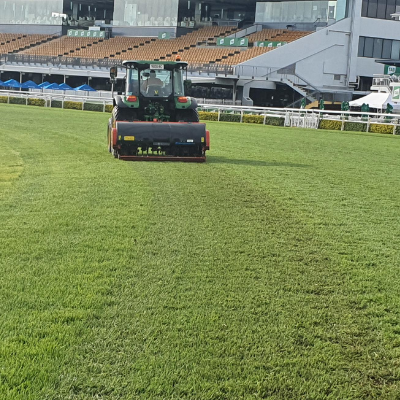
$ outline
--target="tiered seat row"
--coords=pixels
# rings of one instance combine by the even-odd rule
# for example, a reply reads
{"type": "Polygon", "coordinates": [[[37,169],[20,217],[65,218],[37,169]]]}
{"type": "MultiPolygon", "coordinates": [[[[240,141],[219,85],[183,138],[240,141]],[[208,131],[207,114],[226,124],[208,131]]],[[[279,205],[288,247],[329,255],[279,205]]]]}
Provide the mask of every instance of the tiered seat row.
{"type": "Polygon", "coordinates": [[[82,50],[95,45],[96,44],[103,41],[103,39],[95,38],[86,38],[70,37],[64,36],[39,46],[36,46],[22,52],[22,53],[32,55],[55,56],[73,56],[80,57],[80,53],[82,50]]]}
{"type": "MultiPolygon", "coordinates": [[[[219,37],[225,37],[233,33],[237,28],[218,26],[212,26],[193,31],[181,37],[175,39],[165,40],[147,37],[115,37],[107,40],[95,38],[62,37],[44,44],[27,49],[22,53],[34,55],[63,56],[102,59],[175,60],[178,54],[183,60],[193,64],[215,64],[236,65],[274,49],[267,47],[259,47],[241,48],[205,46],[219,37]]],[[[259,41],[282,41],[291,42],[312,32],[294,31],[279,29],[265,29],[248,36],[250,44],[259,41]]]]}
{"type": "Polygon", "coordinates": [[[211,40],[217,37],[231,34],[237,28],[214,26],[194,31],[177,39],[169,40],[158,40],[154,38],[136,37],[117,37],[107,40],[95,38],[62,37],[47,44],[24,51],[25,54],[37,55],[60,56],[70,56],[94,58],[112,58],[121,59],[132,58],[153,59],[165,57],[173,53],[176,54],[179,50],[183,51],[196,46],[199,40],[211,40]]]}
{"type": "Polygon", "coordinates": [[[283,41],[290,42],[298,39],[305,36],[313,32],[305,31],[293,31],[281,29],[264,29],[248,36],[249,42],[253,43],[257,41],[283,41]]]}
{"type": "Polygon", "coordinates": [[[16,52],[19,52],[31,46],[35,46],[44,43],[49,40],[55,37],[54,35],[38,34],[27,35],[20,33],[22,34],[16,34],[0,33],[0,54],[4,54],[16,52]]]}

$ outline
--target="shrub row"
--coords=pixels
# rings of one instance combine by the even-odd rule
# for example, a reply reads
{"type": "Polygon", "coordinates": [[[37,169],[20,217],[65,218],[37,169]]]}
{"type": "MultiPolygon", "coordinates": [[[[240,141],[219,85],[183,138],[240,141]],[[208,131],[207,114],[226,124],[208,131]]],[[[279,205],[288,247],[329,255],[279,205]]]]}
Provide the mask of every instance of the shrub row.
{"type": "Polygon", "coordinates": [[[367,128],[367,124],[366,123],[352,122],[344,122],[344,125],[343,130],[348,131],[366,132],[367,128]]]}
{"type": "MultiPolygon", "coordinates": [[[[247,123],[263,124],[265,119],[265,125],[281,126],[285,125],[284,124],[284,119],[279,117],[268,117],[270,116],[265,117],[261,115],[244,114],[243,117],[242,122],[247,123]]],[[[220,113],[220,121],[229,122],[240,122],[240,114],[220,113]]],[[[201,120],[218,121],[218,113],[214,112],[200,111],[199,113],[199,117],[201,120]]]]}
{"type": "MultiPolygon", "coordinates": [[[[62,108],[63,103],[59,100],[50,100],[46,102],[46,100],[42,99],[28,98],[28,101],[24,98],[14,97],[9,98],[5,96],[0,96],[0,103],[21,104],[26,105],[26,104],[34,106],[45,107],[45,106],[53,108],[62,108]]],[[[85,103],[69,101],[64,101],[64,109],[68,109],[81,110],[103,112],[103,104],[93,103],[85,103]]],[[[105,105],[105,111],[111,113],[113,108],[113,105],[105,105]]]]}
{"type": "MultiPolygon", "coordinates": [[[[25,104],[42,107],[47,106],[53,108],[62,108],[62,101],[56,100],[51,100],[47,102],[43,99],[35,99],[29,98],[27,102],[25,98],[12,97],[0,96],[0,103],[21,104],[25,104]]],[[[284,119],[280,117],[265,117],[261,115],[244,114],[241,122],[246,123],[263,124],[265,119],[265,124],[275,126],[284,126],[284,119]]],[[[68,109],[92,111],[103,112],[103,104],[64,101],[64,109],[68,109]]],[[[385,134],[393,134],[393,125],[372,123],[369,126],[369,132],[385,134]]],[[[322,119],[319,124],[319,129],[334,130],[342,130],[342,121],[322,119]]],[[[344,131],[350,131],[367,132],[367,124],[365,123],[344,121],[343,128],[344,131]]],[[[218,112],[199,111],[199,116],[200,120],[218,121],[218,112]]],[[[220,113],[220,121],[229,122],[240,122],[240,114],[220,113]]],[[[112,113],[113,105],[106,105],[104,110],[108,113],[112,113]]],[[[395,127],[395,134],[400,136],[400,126],[395,127]]]]}
{"type": "Polygon", "coordinates": [[[46,105],[46,101],[43,99],[33,99],[29,98],[27,104],[30,105],[36,106],[43,107],[46,105]]]}
{"type": "Polygon", "coordinates": [[[200,111],[198,112],[200,120],[218,121],[218,113],[214,112],[200,111]]]}
{"type": "MultiPolygon", "coordinates": [[[[388,134],[393,134],[393,125],[372,123],[369,126],[369,132],[375,133],[388,134]]],[[[367,124],[359,122],[351,122],[345,121],[343,125],[343,130],[346,131],[367,132],[367,124]]],[[[336,130],[342,130],[342,122],[335,120],[321,120],[319,124],[319,129],[336,130]]],[[[398,126],[395,130],[395,134],[400,134],[400,127],[398,126]]]]}
{"type": "Polygon", "coordinates": [[[26,103],[26,99],[22,98],[14,97],[10,97],[9,99],[9,103],[12,104],[21,104],[25,105],[26,103]]]}
{"type": "MultiPolygon", "coordinates": [[[[265,119],[265,125],[284,126],[284,119],[279,117],[274,117],[259,115],[244,114],[241,122],[246,123],[263,124],[265,119]]],[[[344,121],[343,129],[345,131],[367,132],[367,123],[344,121]]],[[[377,124],[371,123],[369,126],[369,132],[388,134],[393,134],[393,125],[385,124],[377,124]]],[[[319,124],[319,129],[334,130],[342,130],[342,121],[322,119],[319,124]]],[[[229,122],[240,122],[240,114],[220,113],[220,121],[229,122]]],[[[200,111],[199,116],[201,120],[218,121],[218,112],[200,111]]],[[[400,134],[400,125],[395,129],[395,134],[400,134]]]]}

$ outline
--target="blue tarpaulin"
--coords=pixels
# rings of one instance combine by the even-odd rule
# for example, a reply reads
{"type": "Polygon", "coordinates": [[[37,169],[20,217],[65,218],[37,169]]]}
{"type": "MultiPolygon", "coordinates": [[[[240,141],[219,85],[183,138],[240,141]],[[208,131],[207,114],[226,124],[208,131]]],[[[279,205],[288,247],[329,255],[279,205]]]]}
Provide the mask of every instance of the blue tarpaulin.
{"type": "Polygon", "coordinates": [[[32,88],[36,89],[40,87],[34,82],[30,80],[25,82],[21,85],[21,88],[28,89],[28,88],[32,88]]]}
{"type": "Polygon", "coordinates": [[[7,81],[2,84],[6,87],[16,88],[20,88],[21,86],[19,82],[13,79],[11,79],[7,81]]]}
{"type": "Polygon", "coordinates": [[[80,91],[78,90],[85,91],[97,91],[88,85],[86,84],[85,84],[83,85],[82,85],[74,89],[76,91],[80,91]]]}
{"type": "Polygon", "coordinates": [[[61,83],[59,86],[60,89],[65,90],[73,90],[72,87],[71,88],[68,84],[64,83],[61,83]]]}
{"type": "Polygon", "coordinates": [[[45,88],[43,87],[50,85],[50,82],[46,81],[38,85],[40,89],[41,88],[45,88]]]}
{"type": "Polygon", "coordinates": [[[43,89],[61,90],[58,84],[57,83],[54,83],[50,84],[46,86],[43,87],[43,89]]]}

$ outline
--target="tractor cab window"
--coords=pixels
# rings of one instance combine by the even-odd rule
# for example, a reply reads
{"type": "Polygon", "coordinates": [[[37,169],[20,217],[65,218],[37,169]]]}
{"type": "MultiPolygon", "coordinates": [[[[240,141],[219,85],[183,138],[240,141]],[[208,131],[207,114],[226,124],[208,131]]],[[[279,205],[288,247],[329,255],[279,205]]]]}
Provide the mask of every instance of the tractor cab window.
{"type": "Polygon", "coordinates": [[[172,85],[171,72],[167,70],[159,70],[148,69],[140,71],[140,88],[141,94],[147,97],[168,97],[172,92],[172,85]]]}
{"type": "Polygon", "coordinates": [[[183,81],[182,70],[175,70],[174,73],[174,79],[175,85],[174,92],[174,96],[184,96],[184,85],[183,81]]]}
{"type": "Polygon", "coordinates": [[[133,69],[129,69],[128,71],[127,82],[127,95],[138,95],[139,93],[139,87],[138,70],[133,69]]]}

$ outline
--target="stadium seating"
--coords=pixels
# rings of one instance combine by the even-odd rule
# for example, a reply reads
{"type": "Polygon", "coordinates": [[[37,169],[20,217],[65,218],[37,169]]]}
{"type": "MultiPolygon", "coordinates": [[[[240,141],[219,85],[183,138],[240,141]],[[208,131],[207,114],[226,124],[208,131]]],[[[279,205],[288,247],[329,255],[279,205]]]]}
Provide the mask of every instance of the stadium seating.
{"type": "Polygon", "coordinates": [[[55,38],[53,35],[37,34],[28,35],[24,34],[16,34],[0,33],[0,54],[6,54],[15,52],[19,52],[32,46],[36,46],[47,42],[55,38]]]}
{"type": "Polygon", "coordinates": [[[211,26],[195,30],[178,38],[165,40],[148,37],[116,37],[109,39],[71,37],[65,36],[48,41],[35,46],[31,44],[38,40],[37,36],[46,36],[44,35],[26,35],[18,40],[30,41],[30,47],[22,51],[23,54],[46,56],[62,56],[99,59],[137,59],[160,60],[175,60],[177,55],[181,55],[181,59],[192,64],[209,64],[236,65],[274,49],[269,47],[252,47],[255,41],[282,41],[291,42],[307,35],[312,32],[295,31],[280,29],[264,29],[248,36],[250,48],[238,47],[220,47],[216,46],[217,37],[225,37],[235,32],[238,29],[226,26],[211,26]]]}
{"type": "Polygon", "coordinates": [[[103,39],[95,38],[84,38],[63,36],[57,39],[48,42],[42,45],[33,47],[22,52],[24,54],[36,55],[55,56],[73,56],[80,57],[80,53],[82,50],[95,45],[100,42],[104,41],[103,39]]]}
{"type": "Polygon", "coordinates": [[[264,29],[248,36],[250,44],[258,41],[283,41],[290,42],[298,39],[305,36],[313,32],[307,31],[293,31],[281,29],[264,29]]]}

